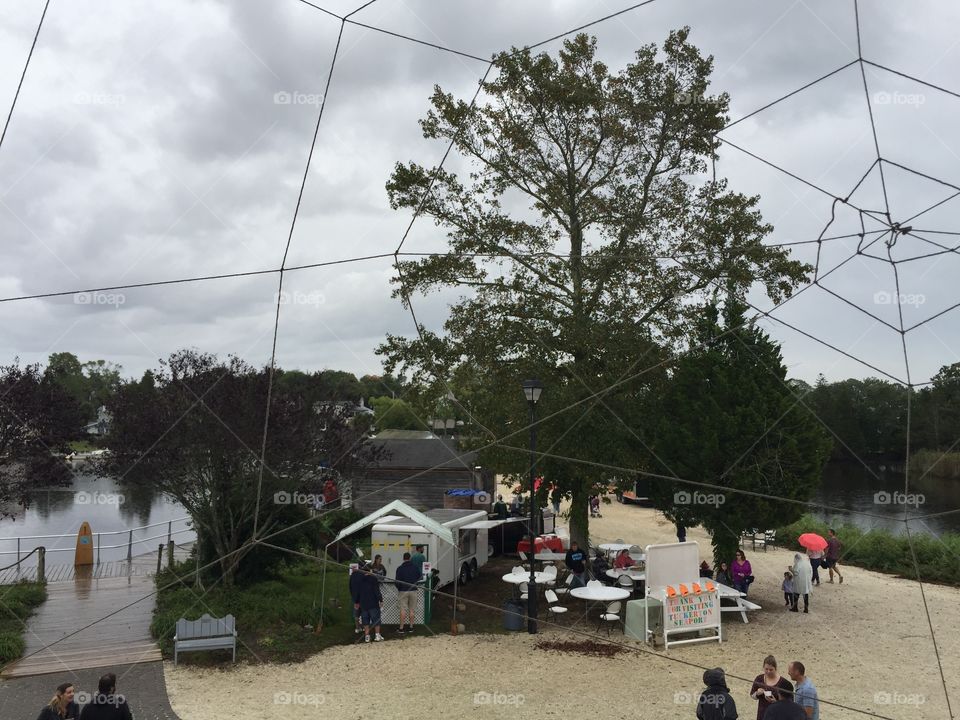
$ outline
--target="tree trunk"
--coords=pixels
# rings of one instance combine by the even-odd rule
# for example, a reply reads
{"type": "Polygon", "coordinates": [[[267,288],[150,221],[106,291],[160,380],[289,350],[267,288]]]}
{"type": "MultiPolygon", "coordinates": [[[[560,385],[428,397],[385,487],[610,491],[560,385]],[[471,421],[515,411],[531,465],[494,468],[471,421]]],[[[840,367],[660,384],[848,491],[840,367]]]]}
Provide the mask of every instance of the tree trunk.
{"type": "Polygon", "coordinates": [[[580,479],[574,483],[569,518],[569,529],[571,542],[577,542],[580,548],[586,551],[589,547],[589,524],[588,501],[588,489],[586,480],[580,479]]]}

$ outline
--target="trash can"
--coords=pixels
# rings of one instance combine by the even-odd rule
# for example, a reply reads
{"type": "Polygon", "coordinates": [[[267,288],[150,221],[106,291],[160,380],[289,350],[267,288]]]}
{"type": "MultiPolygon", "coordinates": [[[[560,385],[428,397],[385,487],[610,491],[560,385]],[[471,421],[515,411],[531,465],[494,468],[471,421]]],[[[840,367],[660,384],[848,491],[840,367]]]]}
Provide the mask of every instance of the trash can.
{"type": "Polygon", "coordinates": [[[504,603],[504,627],[506,630],[519,631],[524,629],[526,613],[524,605],[513,600],[509,600],[504,603]]]}

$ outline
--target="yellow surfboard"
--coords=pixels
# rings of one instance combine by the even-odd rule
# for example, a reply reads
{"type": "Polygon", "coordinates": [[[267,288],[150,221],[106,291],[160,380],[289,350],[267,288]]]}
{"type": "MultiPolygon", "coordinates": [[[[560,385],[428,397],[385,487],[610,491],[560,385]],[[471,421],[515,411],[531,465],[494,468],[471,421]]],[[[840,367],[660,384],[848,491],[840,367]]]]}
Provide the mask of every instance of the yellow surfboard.
{"type": "Polygon", "coordinates": [[[92,531],[88,522],[84,521],[79,530],[77,538],[75,560],[75,566],[90,566],[94,564],[93,555],[94,548],[92,531]]]}

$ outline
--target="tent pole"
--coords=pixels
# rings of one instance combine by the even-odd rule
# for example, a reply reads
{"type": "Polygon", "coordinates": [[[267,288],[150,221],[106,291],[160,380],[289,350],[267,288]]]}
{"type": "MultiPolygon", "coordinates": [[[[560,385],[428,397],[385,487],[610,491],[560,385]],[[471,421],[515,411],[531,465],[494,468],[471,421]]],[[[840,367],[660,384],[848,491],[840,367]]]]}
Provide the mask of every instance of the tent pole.
{"type": "Polygon", "coordinates": [[[455,562],[454,563],[454,594],[453,617],[451,630],[453,635],[457,634],[457,616],[458,596],[459,564],[458,545],[455,541],[453,545],[455,562]]]}
{"type": "Polygon", "coordinates": [[[332,543],[332,542],[325,546],[324,551],[322,579],[321,607],[316,632],[318,632],[322,629],[323,623],[323,614],[325,606],[325,583],[327,567],[327,563],[328,549],[332,543]]]}

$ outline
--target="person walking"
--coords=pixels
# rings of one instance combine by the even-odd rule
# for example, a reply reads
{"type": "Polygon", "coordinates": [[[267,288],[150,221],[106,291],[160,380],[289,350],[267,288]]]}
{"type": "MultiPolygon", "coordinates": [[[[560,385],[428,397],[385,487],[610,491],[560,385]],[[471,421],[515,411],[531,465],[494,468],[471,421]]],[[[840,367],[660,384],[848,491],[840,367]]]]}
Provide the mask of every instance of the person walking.
{"type": "Polygon", "coordinates": [[[417,584],[421,578],[412,562],[410,552],[404,552],[403,561],[398,567],[396,573],[396,584],[398,595],[400,622],[399,633],[414,632],[414,624],[417,593],[417,584]],[[404,631],[405,618],[409,629],[404,631]]]}
{"type": "Polygon", "coordinates": [[[380,632],[381,628],[381,611],[383,600],[379,582],[377,576],[367,569],[361,572],[362,578],[360,584],[358,608],[361,613],[361,621],[364,627],[364,643],[371,642],[370,630],[373,626],[375,633],[374,641],[381,642],[383,638],[380,632]]]}
{"type": "Polygon", "coordinates": [[[354,632],[356,636],[362,632],[360,611],[359,608],[359,598],[360,588],[362,581],[362,571],[365,567],[365,563],[360,563],[359,567],[351,572],[349,577],[348,588],[354,610],[355,628],[354,632]]]}
{"type": "Polygon", "coordinates": [[[792,683],[778,673],[776,660],[773,655],[768,655],[763,661],[763,673],[756,677],[750,691],[750,695],[758,701],[757,720],[763,720],[769,708],[776,702],[785,697],[792,700],[794,689],[792,683]]]}
{"type": "Polygon", "coordinates": [[[76,720],[79,715],[80,709],[78,705],[74,700],[75,691],[73,683],[68,682],[57,686],[55,694],[48,703],[41,711],[37,720],[76,720]]]}
{"type": "Polygon", "coordinates": [[[806,553],[810,563],[812,572],[812,580],[814,584],[818,586],[820,585],[819,570],[823,563],[824,552],[821,550],[817,550],[807,549],[806,553]]]}
{"type": "Polygon", "coordinates": [[[843,577],[838,567],[842,545],[833,528],[828,531],[829,536],[827,540],[828,544],[826,552],[825,564],[829,574],[828,583],[834,583],[833,577],[835,572],[839,578],[839,583],[843,584],[843,577]]]}
{"type": "Polygon", "coordinates": [[[560,511],[561,501],[560,491],[556,486],[552,486],[551,499],[554,515],[559,515],[560,511]]]}
{"type": "Polygon", "coordinates": [[[586,571],[587,554],[582,550],[580,550],[577,542],[573,541],[565,556],[565,565],[571,572],[580,584],[573,583],[570,588],[585,586],[587,582],[586,571]]]}
{"type": "Polygon", "coordinates": [[[80,720],[132,720],[132,714],[124,696],[117,693],[116,688],[117,679],[115,674],[108,673],[100,677],[98,684],[98,691],[82,709],[79,716],[80,720]]]}
{"type": "Polygon", "coordinates": [[[794,563],[792,568],[793,580],[793,600],[791,610],[793,612],[798,612],[798,604],[799,598],[802,594],[804,601],[804,607],[803,612],[807,614],[809,606],[809,595],[812,590],[812,569],[810,564],[806,558],[799,553],[795,553],[794,563]]]}
{"type": "Polygon", "coordinates": [[[753,579],[751,563],[746,559],[745,554],[742,550],[737,550],[734,560],[730,567],[732,578],[734,588],[746,595],[753,579]]]}
{"type": "Polygon", "coordinates": [[[785,602],[785,607],[791,607],[793,603],[793,595],[794,589],[793,576],[792,572],[789,570],[784,572],[784,579],[782,583],[782,590],[784,594],[785,602]]]}
{"type": "Polygon", "coordinates": [[[819,702],[817,690],[810,679],[806,675],[804,663],[795,661],[789,664],[788,670],[790,677],[795,682],[794,697],[794,702],[804,710],[807,720],[819,720],[819,702]]]}
{"type": "Polygon", "coordinates": [[[682,543],[686,542],[686,528],[682,523],[678,522],[676,525],[676,534],[678,542],[682,543]]]}
{"type": "Polygon", "coordinates": [[[419,577],[423,577],[423,565],[426,561],[426,558],[424,554],[424,545],[420,544],[415,546],[415,551],[411,557],[411,561],[416,569],[419,577]]]}
{"type": "Polygon", "coordinates": [[[725,681],[725,674],[723,668],[715,668],[704,672],[703,677],[703,682],[706,687],[702,692],[699,698],[696,714],[697,720],[736,720],[738,716],[735,702],[731,695],[725,681]]]}

